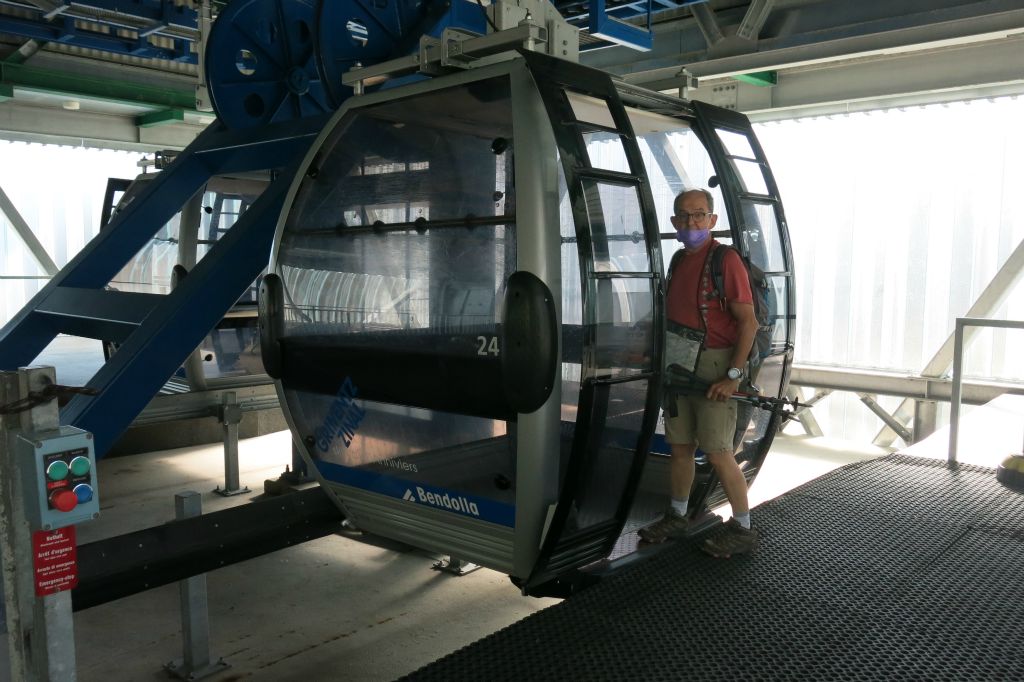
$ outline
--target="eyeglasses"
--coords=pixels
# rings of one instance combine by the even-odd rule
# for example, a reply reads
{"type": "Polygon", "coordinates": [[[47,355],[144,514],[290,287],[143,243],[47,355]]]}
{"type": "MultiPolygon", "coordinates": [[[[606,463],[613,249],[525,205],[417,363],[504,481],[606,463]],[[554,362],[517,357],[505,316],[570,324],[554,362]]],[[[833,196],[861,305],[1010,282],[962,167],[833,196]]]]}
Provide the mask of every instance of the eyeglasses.
{"type": "Polygon", "coordinates": [[[701,211],[689,212],[691,213],[683,211],[676,213],[676,218],[685,225],[692,219],[695,223],[700,224],[704,222],[712,213],[701,211]]]}

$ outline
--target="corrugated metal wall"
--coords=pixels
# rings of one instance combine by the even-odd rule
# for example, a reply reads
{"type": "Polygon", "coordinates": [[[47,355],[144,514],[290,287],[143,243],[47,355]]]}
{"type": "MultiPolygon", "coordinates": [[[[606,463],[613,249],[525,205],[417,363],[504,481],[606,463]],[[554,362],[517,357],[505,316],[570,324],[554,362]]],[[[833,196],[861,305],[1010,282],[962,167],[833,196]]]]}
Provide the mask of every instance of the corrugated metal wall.
{"type": "MultiPolygon", "coordinates": [[[[0,141],[0,185],[58,267],[64,266],[98,231],[104,192],[109,177],[134,178],[141,170],[137,165],[143,154],[62,146],[0,141]]],[[[4,216],[0,215],[0,273],[3,277],[20,276],[44,275],[18,235],[4,216]]],[[[6,323],[47,281],[38,279],[0,279],[0,324],[6,323]]]]}
{"type": "MultiPolygon", "coordinates": [[[[1020,200],[1024,176],[1024,102],[1015,98],[997,99],[758,124],[756,128],[778,180],[791,231],[798,284],[797,362],[919,372],[954,328],[954,320],[965,313],[1024,236],[1024,215],[1020,200]]],[[[1024,381],[1024,331],[982,331],[964,359],[967,375],[1024,381]]],[[[828,435],[870,439],[882,424],[850,395],[832,397],[814,412],[828,435]]],[[[1019,285],[994,317],[1024,320],[1024,285],[1019,285]]]]}

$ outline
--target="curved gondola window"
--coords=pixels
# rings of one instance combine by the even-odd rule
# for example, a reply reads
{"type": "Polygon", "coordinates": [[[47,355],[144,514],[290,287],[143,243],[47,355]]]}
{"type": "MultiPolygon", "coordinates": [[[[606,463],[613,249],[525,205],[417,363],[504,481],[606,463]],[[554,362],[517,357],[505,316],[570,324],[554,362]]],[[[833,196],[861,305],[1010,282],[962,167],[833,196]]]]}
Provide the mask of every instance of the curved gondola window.
{"type": "Polygon", "coordinates": [[[503,77],[351,110],[335,128],[306,173],[281,237],[277,267],[284,289],[283,369],[293,426],[318,465],[333,478],[365,487],[365,476],[389,477],[415,493],[414,483],[511,505],[514,500],[514,414],[502,393],[502,310],[508,277],[516,270],[514,152],[509,80],[503,77]]]}

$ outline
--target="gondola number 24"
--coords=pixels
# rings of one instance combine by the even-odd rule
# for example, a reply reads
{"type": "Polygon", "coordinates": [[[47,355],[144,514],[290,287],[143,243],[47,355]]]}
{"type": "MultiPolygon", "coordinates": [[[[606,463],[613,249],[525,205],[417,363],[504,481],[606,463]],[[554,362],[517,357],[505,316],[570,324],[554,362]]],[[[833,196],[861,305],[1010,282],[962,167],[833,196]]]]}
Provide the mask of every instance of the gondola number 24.
{"type": "Polygon", "coordinates": [[[494,356],[496,357],[500,355],[498,341],[498,337],[494,336],[489,337],[483,336],[478,336],[476,339],[478,344],[477,353],[480,356],[494,356]]]}

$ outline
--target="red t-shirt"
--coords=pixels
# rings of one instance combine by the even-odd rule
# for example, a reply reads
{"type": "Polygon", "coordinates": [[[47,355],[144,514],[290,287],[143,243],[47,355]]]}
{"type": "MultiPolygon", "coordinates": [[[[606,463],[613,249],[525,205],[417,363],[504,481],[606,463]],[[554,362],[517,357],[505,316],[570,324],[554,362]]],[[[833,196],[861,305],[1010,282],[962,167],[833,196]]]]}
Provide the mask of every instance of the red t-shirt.
{"type": "MultiPolygon", "coordinates": [[[[667,315],[669,320],[692,328],[703,329],[704,325],[698,309],[698,283],[700,283],[700,300],[706,303],[707,331],[704,347],[713,349],[733,347],[738,339],[737,322],[729,312],[727,303],[723,306],[721,300],[713,294],[714,286],[710,276],[701,283],[705,260],[708,255],[711,243],[718,244],[717,240],[711,239],[706,246],[693,253],[684,251],[671,275],[667,296],[667,315]]],[[[749,280],[743,263],[738,253],[733,249],[727,249],[722,265],[726,301],[753,304],[749,280]]]]}

